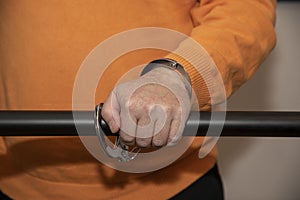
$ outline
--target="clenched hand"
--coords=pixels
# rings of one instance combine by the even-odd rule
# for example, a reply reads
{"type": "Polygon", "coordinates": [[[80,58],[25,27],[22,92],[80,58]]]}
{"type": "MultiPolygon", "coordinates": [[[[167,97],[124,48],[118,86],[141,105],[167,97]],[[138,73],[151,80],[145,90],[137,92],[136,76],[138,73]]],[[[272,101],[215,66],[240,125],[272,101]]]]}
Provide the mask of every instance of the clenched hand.
{"type": "Polygon", "coordinates": [[[112,132],[114,133],[119,131],[121,139],[126,145],[136,145],[140,147],[148,147],[152,146],[157,147],[176,144],[181,137],[187,119],[191,108],[191,101],[182,79],[177,72],[166,68],[160,67],[152,70],[139,78],[121,84],[117,86],[106,100],[103,106],[101,113],[103,118],[108,124],[112,132]]]}

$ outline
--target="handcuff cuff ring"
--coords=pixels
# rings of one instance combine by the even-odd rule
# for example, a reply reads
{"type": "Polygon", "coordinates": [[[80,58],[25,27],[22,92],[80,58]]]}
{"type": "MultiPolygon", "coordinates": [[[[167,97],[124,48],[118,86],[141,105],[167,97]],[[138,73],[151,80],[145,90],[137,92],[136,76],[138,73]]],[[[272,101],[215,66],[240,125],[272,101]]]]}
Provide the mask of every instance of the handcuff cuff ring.
{"type": "Polygon", "coordinates": [[[134,147],[130,152],[129,150],[129,146],[123,143],[118,135],[113,149],[107,142],[105,136],[105,132],[109,132],[111,136],[111,133],[107,124],[101,116],[101,111],[103,104],[104,103],[101,103],[95,107],[94,122],[96,134],[98,138],[100,145],[108,157],[112,158],[116,158],[121,162],[127,162],[135,159],[138,154],[141,150],[142,149],[138,147],[134,147]]]}

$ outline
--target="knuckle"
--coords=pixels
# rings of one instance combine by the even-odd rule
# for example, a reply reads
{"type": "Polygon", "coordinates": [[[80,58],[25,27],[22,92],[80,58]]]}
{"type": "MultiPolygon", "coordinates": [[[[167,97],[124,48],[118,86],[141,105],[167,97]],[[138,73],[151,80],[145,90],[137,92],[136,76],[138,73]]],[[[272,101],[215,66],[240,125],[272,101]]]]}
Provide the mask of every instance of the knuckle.
{"type": "MultiPolygon", "coordinates": [[[[139,118],[138,124],[139,129],[140,128],[144,128],[146,126],[151,122],[151,118],[149,116],[146,116],[142,117],[140,120],[139,118]]],[[[145,136],[145,134],[149,135],[148,136],[150,135],[146,133],[141,134],[145,136]]]]}
{"type": "Polygon", "coordinates": [[[147,138],[137,138],[136,142],[137,146],[142,147],[143,148],[151,146],[150,145],[151,139],[147,138]]]}
{"type": "Polygon", "coordinates": [[[125,143],[133,143],[134,141],[134,137],[130,136],[126,134],[120,134],[121,140],[125,143]]]}
{"type": "Polygon", "coordinates": [[[181,137],[182,136],[176,136],[178,135],[171,137],[170,136],[168,143],[170,145],[174,145],[178,143],[180,141],[181,137]]]}
{"type": "Polygon", "coordinates": [[[130,98],[132,99],[128,99],[125,104],[125,108],[132,114],[138,113],[140,109],[140,105],[139,107],[137,100],[134,98],[130,98]]]}
{"type": "Polygon", "coordinates": [[[172,112],[174,108],[172,107],[174,106],[168,105],[166,106],[164,106],[164,110],[167,115],[170,115],[172,112]]]}
{"type": "Polygon", "coordinates": [[[105,109],[106,110],[101,110],[101,117],[107,122],[109,122],[112,118],[112,114],[109,110],[105,109]]]}
{"type": "Polygon", "coordinates": [[[107,109],[103,108],[101,111],[101,116],[102,116],[104,120],[109,120],[111,115],[111,112],[107,109]]]}
{"type": "Polygon", "coordinates": [[[166,143],[167,142],[161,139],[156,139],[152,141],[153,145],[153,146],[157,147],[161,147],[165,145],[166,143]]]}
{"type": "Polygon", "coordinates": [[[168,131],[164,130],[160,131],[159,133],[155,134],[152,141],[152,145],[158,147],[160,147],[166,145],[168,136],[168,131]]]}

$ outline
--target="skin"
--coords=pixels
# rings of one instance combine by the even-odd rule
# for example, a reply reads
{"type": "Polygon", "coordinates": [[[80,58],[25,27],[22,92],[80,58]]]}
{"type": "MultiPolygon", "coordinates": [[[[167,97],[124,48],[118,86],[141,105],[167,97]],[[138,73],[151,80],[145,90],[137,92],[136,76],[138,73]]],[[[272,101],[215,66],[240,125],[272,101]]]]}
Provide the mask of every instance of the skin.
{"type": "Polygon", "coordinates": [[[161,147],[167,145],[174,145],[178,142],[182,135],[182,131],[186,122],[191,106],[190,98],[182,80],[177,72],[166,68],[156,68],[139,78],[121,84],[116,87],[105,101],[101,113],[103,118],[108,124],[113,133],[119,132],[122,141],[129,146],[148,147],[152,146],[157,147],[161,147]]]}

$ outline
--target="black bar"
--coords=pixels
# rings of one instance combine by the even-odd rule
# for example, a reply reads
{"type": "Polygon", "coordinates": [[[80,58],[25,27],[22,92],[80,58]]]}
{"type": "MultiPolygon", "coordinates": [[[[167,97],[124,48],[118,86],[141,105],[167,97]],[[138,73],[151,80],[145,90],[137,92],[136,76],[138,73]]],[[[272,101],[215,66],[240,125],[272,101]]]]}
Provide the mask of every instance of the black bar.
{"type": "MultiPolygon", "coordinates": [[[[300,137],[300,112],[268,112],[226,111],[226,118],[221,136],[248,137],[300,137]]],[[[77,129],[76,129],[72,111],[0,111],[0,136],[78,136],[77,129]]],[[[211,121],[211,112],[200,112],[200,121],[198,112],[192,112],[187,122],[184,134],[186,136],[192,133],[188,130],[197,130],[197,136],[202,136],[206,135],[209,125],[214,126],[221,126],[223,122],[220,120],[215,120],[211,121]]],[[[94,111],[75,111],[76,118],[76,125],[82,129],[87,131],[79,134],[83,136],[95,135],[94,124],[94,111]]],[[[225,114],[221,112],[215,112],[217,116],[225,114]]],[[[113,135],[108,133],[107,135],[113,135]]],[[[213,136],[219,136],[217,134],[213,136]]]]}
{"type": "MultiPolygon", "coordinates": [[[[78,136],[75,124],[73,117],[73,113],[70,111],[0,111],[0,136],[78,136]]],[[[76,124],[81,127],[83,127],[88,130],[86,135],[94,135],[94,111],[77,111],[78,115],[80,116],[80,120],[76,120],[76,124]]]]}

